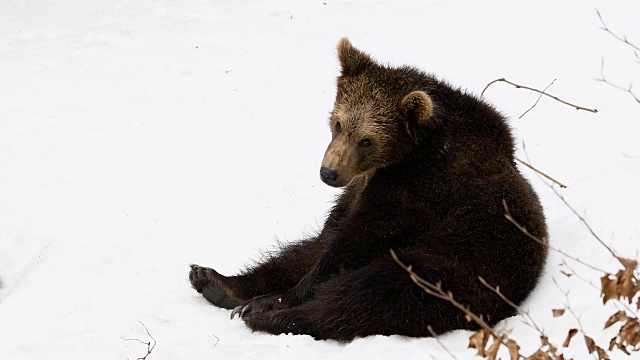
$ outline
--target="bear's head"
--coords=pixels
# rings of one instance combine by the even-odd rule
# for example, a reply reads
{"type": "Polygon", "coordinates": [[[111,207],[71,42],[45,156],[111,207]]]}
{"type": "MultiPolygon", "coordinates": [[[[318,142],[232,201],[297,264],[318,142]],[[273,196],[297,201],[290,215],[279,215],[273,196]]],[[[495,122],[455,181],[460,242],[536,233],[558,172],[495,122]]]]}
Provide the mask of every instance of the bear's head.
{"type": "Polygon", "coordinates": [[[406,69],[397,69],[379,65],[367,54],[355,48],[347,38],[342,38],[337,47],[342,70],[337,82],[337,93],[333,111],[330,117],[332,140],[325,153],[320,172],[322,181],[331,186],[340,187],[347,185],[353,178],[390,165],[400,160],[418,141],[416,129],[427,123],[433,112],[433,102],[424,90],[425,82],[411,75],[411,71],[406,69]]]}

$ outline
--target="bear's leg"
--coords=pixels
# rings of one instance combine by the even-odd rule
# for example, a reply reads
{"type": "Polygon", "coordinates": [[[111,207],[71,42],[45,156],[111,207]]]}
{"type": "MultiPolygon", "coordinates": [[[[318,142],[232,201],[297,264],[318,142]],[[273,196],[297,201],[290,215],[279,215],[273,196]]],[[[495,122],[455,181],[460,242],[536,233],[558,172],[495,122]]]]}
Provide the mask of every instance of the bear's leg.
{"type": "Polygon", "coordinates": [[[324,250],[322,243],[316,237],[285,245],[276,255],[271,255],[255,266],[236,276],[225,276],[210,268],[192,265],[189,276],[190,281],[194,289],[200,293],[208,300],[217,306],[230,309],[251,298],[263,295],[283,292],[295,286],[312,267],[324,250]]]}
{"type": "MultiPolygon", "coordinates": [[[[431,326],[437,334],[456,329],[476,328],[475,324],[467,322],[463,313],[446,301],[427,294],[412,281],[407,272],[389,257],[378,259],[364,267],[339,276],[320,285],[313,299],[293,308],[268,312],[245,314],[242,318],[252,330],[278,334],[282,333],[307,334],[317,339],[332,339],[340,341],[348,341],[354,338],[375,334],[389,335],[397,334],[415,337],[423,337],[431,335],[427,327],[431,326]]],[[[460,282],[452,288],[446,286],[447,281],[455,281],[451,276],[441,277],[438,272],[446,269],[437,269],[414,262],[413,270],[429,281],[442,281],[445,290],[451,289],[456,298],[465,305],[464,295],[457,297],[460,282]]],[[[455,269],[448,269],[450,275],[455,273],[455,269]]],[[[403,257],[409,262],[411,257],[403,257]]]]}

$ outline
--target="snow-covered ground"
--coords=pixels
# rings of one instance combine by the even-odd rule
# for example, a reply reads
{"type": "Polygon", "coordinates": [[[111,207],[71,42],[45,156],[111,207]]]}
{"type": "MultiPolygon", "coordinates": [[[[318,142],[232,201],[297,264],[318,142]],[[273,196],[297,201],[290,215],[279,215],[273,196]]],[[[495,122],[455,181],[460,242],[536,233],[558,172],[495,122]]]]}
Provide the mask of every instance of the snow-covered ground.
{"type": "MultiPolygon", "coordinates": [[[[187,275],[190,262],[210,266],[232,275],[276,242],[295,240],[318,229],[336,191],[321,183],[317,171],[330,135],[325,121],[332,106],[338,66],[334,45],[343,36],[384,63],[416,65],[478,95],[489,81],[501,78],[542,89],[555,80],[548,92],[579,105],[598,108],[598,114],[575,110],[545,97],[522,120],[517,118],[537,100],[537,94],[499,83],[492,85],[484,96],[510,117],[518,139],[525,141],[529,161],[570,186],[561,192],[607,243],[626,257],[637,257],[640,246],[638,222],[640,194],[640,105],[628,94],[598,81],[603,57],[606,78],[623,86],[640,79],[640,69],[631,48],[599,29],[598,8],[611,30],[640,44],[640,4],[636,1],[537,1],[533,2],[463,1],[278,1],[126,0],[12,1],[0,2],[0,359],[134,359],[146,355],[146,345],[134,340],[150,341],[144,326],[158,343],[147,359],[451,358],[434,339],[374,336],[343,344],[300,336],[251,333],[240,320],[229,321],[229,312],[211,306],[189,286],[187,275]]],[[[554,343],[561,344],[568,329],[579,325],[570,314],[553,319],[550,309],[571,306],[585,332],[605,348],[616,330],[601,331],[605,319],[615,310],[615,304],[603,309],[597,290],[574,277],[560,275],[562,257],[553,254],[541,285],[525,306],[554,343]],[[568,301],[553,282],[554,277],[563,290],[569,290],[568,301]]],[[[523,168],[543,199],[550,227],[552,244],[599,267],[617,271],[615,260],[590,237],[579,221],[533,173],[523,168]]],[[[538,334],[516,317],[501,323],[530,355],[538,346],[538,334]]],[[[476,352],[467,348],[469,331],[444,335],[439,339],[457,359],[472,358],[476,352]]],[[[565,353],[577,359],[587,358],[583,340],[576,338],[565,353]]],[[[569,267],[598,286],[598,274],[567,259],[569,267]]]]}

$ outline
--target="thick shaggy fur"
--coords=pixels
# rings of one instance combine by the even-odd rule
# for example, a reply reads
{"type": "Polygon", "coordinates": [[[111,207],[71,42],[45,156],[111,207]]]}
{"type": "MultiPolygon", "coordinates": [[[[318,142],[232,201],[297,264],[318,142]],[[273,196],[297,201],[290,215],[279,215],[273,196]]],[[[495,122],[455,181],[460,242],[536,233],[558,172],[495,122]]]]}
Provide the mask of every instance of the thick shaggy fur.
{"type": "Polygon", "coordinates": [[[537,237],[547,238],[544,215],[538,199],[528,182],[520,174],[514,162],[514,142],[505,118],[484,102],[412,67],[391,68],[379,65],[344,39],[337,46],[342,69],[331,123],[333,138],[323,162],[322,180],[333,186],[345,186],[318,236],[285,246],[279,253],[239,275],[224,276],[209,268],[192,265],[190,280],[195,289],[217,305],[235,310],[251,329],[271,333],[308,334],[316,338],[344,341],[373,334],[400,334],[415,337],[429,336],[428,325],[438,334],[457,329],[474,329],[476,325],[467,321],[463,313],[447,302],[424,293],[391,258],[389,249],[394,249],[400,259],[427,281],[439,283],[459,301],[493,324],[513,314],[513,309],[478,281],[479,275],[516,303],[522,302],[534,288],[544,266],[547,253],[545,247],[531,240],[504,217],[503,199],[507,202],[515,219],[537,237]]]}

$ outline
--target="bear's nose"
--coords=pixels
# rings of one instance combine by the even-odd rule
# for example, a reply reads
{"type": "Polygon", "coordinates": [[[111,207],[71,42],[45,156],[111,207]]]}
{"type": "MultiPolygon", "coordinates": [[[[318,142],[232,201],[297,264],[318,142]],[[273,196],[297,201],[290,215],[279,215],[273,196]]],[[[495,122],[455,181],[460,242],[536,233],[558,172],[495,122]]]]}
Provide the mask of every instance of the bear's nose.
{"type": "Polygon", "coordinates": [[[335,181],[338,177],[338,172],[336,171],[323,166],[320,170],[320,174],[322,181],[328,184],[335,181]]]}

